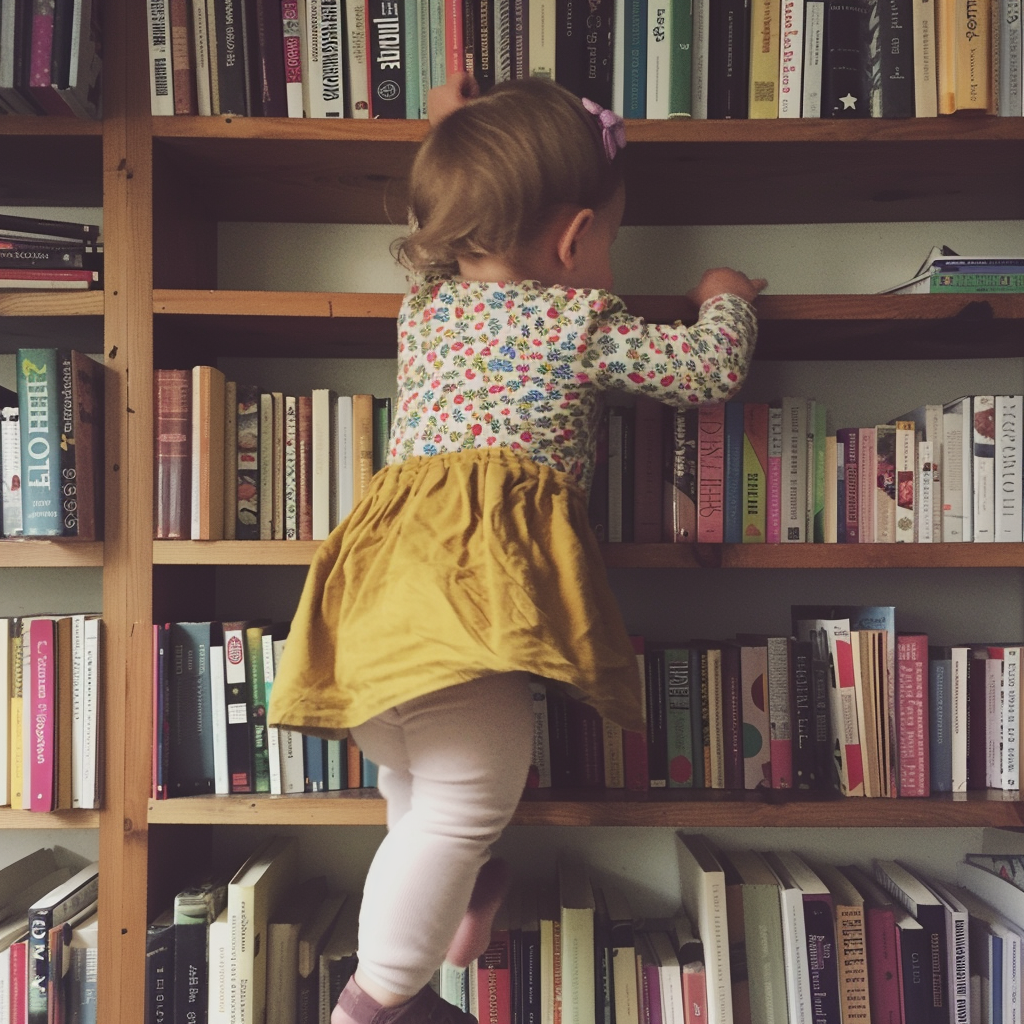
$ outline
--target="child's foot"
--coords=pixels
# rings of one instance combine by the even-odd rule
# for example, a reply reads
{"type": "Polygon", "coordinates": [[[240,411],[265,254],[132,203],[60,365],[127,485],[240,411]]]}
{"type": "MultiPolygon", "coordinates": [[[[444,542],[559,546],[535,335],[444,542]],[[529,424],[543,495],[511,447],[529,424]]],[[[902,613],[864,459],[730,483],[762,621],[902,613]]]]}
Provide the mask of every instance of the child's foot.
{"type": "Polygon", "coordinates": [[[331,1024],[478,1024],[477,1018],[446,1002],[428,986],[406,1002],[394,1007],[384,1007],[360,988],[352,977],[345,986],[331,1015],[331,1024]]]}
{"type": "Polygon", "coordinates": [[[493,920],[509,887],[510,875],[507,862],[495,857],[484,864],[477,876],[466,913],[460,923],[446,956],[448,962],[459,967],[466,967],[484,953],[490,944],[493,920]]]}

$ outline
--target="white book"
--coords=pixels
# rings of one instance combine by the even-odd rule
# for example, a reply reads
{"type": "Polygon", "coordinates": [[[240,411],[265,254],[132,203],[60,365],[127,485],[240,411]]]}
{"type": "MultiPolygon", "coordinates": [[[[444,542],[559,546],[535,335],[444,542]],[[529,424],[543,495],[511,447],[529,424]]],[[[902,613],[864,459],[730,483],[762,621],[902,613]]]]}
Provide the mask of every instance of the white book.
{"type": "Polygon", "coordinates": [[[336,408],[335,395],[328,389],[321,388],[312,390],[312,454],[311,458],[312,518],[312,539],[325,540],[335,524],[332,520],[332,508],[336,510],[336,500],[332,501],[335,485],[332,476],[331,441],[334,431],[332,420],[336,408]]]}
{"type": "Polygon", "coordinates": [[[338,522],[343,521],[352,510],[354,498],[354,467],[352,434],[353,430],[353,405],[351,396],[338,396],[335,430],[336,478],[336,499],[338,522]]]}
{"type": "Polygon", "coordinates": [[[995,395],[976,395],[972,401],[972,424],[973,518],[974,526],[973,541],[978,542],[992,542],[995,538],[995,496],[996,492],[995,451],[995,395]]]}
{"type": "Polygon", "coordinates": [[[951,1024],[969,1024],[970,1011],[969,990],[969,962],[970,958],[969,939],[969,910],[953,889],[938,881],[930,880],[928,885],[942,902],[946,917],[946,934],[947,950],[953,951],[947,962],[953,967],[948,972],[947,984],[948,1004],[952,1011],[951,1024]]]}
{"type": "Polygon", "coordinates": [[[274,510],[277,499],[275,491],[275,475],[273,469],[274,429],[273,398],[271,393],[262,391],[260,395],[259,420],[259,446],[260,484],[258,502],[259,540],[273,540],[273,524],[274,510]]]}
{"type": "Polygon", "coordinates": [[[342,118],[345,110],[343,54],[346,43],[344,36],[343,0],[305,0],[305,31],[301,41],[306,44],[306,58],[303,68],[303,97],[306,116],[313,118],[342,118]]]}
{"type": "Polygon", "coordinates": [[[227,916],[229,933],[228,998],[232,1024],[254,1024],[265,1021],[266,977],[266,933],[268,921],[287,885],[294,879],[298,866],[298,841],[293,837],[278,836],[269,840],[241,866],[228,884],[227,916]]]}
{"type": "Polygon", "coordinates": [[[952,719],[951,724],[952,792],[967,792],[967,747],[968,725],[967,702],[967,678],[970,648],[962,646],[951,648],[952,656],[952,719]]]}
{"type": "MultiPolygon", "coordinates": [[[[280,728],[275,726],[268,726],[267,733],[270,794],[282,795],[280,742],[280,728]]],[[[273,647],[273,631],[265,628],[261,640],[261,648],[264,676],[266,707],[270,707],[273,685],[275,677],[275,663],[273,647]]]]}
{"type": "Polygon", "coordinates": [[[824,0],[804,0],[804,25],[802,87],[802,116],[806,118],[818,118],[821,114],[821,90],[824,44],[824,18],[825,5],[824,0]]]}
{"type": "Polygon", "coordinates": [[[222,630],[218,625],[216,632],[211,631],[211,639],[215,637],[218,642],[212,642],[209,649],[211,690],[211,729],[213,742],[215,794],[230,794],[230,779],[228,767],[227,744],[227,724],[225,654],[222,630]]]}
{"type": "Polygon", "coordinates": [[[197,90],[197,111],[199,115],[209,115],[213,114],[212,103],[212,86],[210,74],[210,59],[209,44],[210,38],[206,0],[192,0],[193,58],[196,76],[197,90]]]}
{"type": "Polygon", "coordinates": [[[937,27],[935,0],[914,0],[912,16],[915,116],[919,118],[938,116],[937,52],[936,35],[937,27]]]}
{"type": "Polygon", "coordinates": [[[915,495],[916,499],[915,518],[915,540],[919,543],[931,543],[935,540],[934,533],[934,513],[936,486],[936,468],[934,458],[934,446],[931,441],[921,440],[917,446],[917,466],[915,480],[915,495]]]}
{"type": "MultiPolygon", "coordinates": [[[[704,949],[707,990],[708,1024],[731,1024],[733,1018],[732,993],[724,871],[712,847],[705,837],[698,834],[677,833],[677,851],[681,885],[682,903],[691,921],[695,924],[704,949]]],[[[793,1020],[790,1024],[807,1024],[793,1020]]]]}
{"type": "Polygon", "coordinates": [[[994,463],[996,499],[995,506],[995,540],[1001,542],[1021,542],[1024,537],[1024,499],[1022,495],[1022,422],[1024,418],[1024,398],[1020,395],[996,395],[995,400],[995,459],[994,463]]]}
{"type": "Polygon", "coordinates": [[[82,726],[82,775],[81,798],[83,807],[93,809],[99,807],[101,794],[99,765],[100,755],[99,741],[100,725],[101,649],[102,624],[99,615],[87,615],[84,620],[83,695],[82,726]]]}
{"type": "Polygon", "coordinates": [[[88,807],[89,803],[83,803],[84,761],[85,750],[84,743],[85,629],[85,616],[80,614],[71,615],[72,649],[72,742],[71,746],[72,766],[72,808],[88,807]]]}
{"type": "Polygon", "coordinates": [[[782,0],[780,42],[779,118],[800,118],[803,91],[802,80],[803,59],[804,11],[802,0],[782,0]]]}
{"type": "Polygon", "coordinates": [[[783,419],[781,477],[781,524],[780,541],[785,542],[805,542],[807,538],[807,490],[808,474],[807,441],[808,428],[807,415],[807,400],[803,398],[782,398],[783,419]]]}
{"type": "Polygon", "coordinates": [[[647,69],[646,118],[651,119],[668,119],[670,108],[669,96],[671,84],[670,64],[671,50],[670,4],[665,0],[647,0],[647,69]]]}
{"type": "MultiPolygon", "coordinates": [[[[527,49],[530,67],[529,72],[531,77],[555,78],[556,5],[554,0],[531,0],[529,7],[529,18],[528,25],[529,41],[527,49]]],[[[620,7],[616,5],[614,25],[625,24],[620,20],[620,7]]],[[[613,37],[613,47],[618,47],[620,43],[619,37],[625,33],[617,31],[613,37]]],[[[617,96],[620,108],[622,104],[622,90],[620,85],[617,96]]],[[[616,73],[616,62],[613,55],[613,79],[616,73]]],[[[615,109],[615,93],[613,84],[613,109],[615,109]]],[[[624,4],[621,8],[624,17],[624,4]]]]}
{"type": "Polygon", "coordinates": [[[692,113],[693,119],[706,119],[708,115],[709,61],[710,0],[692,0],[692,68],[691,79],[692,113]]]}
{"type": "Polygon", "coordinates": [[[681,966],[668,934],[660,931],[650,931],[646,937],[658,967],[659,985],[663,1024],[684,1024],[684,1010],[682,986],[681,966]]]}
{"type": "Polygon", "coordinates": [[[3,515],[3,536],[8,537],[20,536],[22,532],[22,511],[20,486],[15,488],[15,481],[20,481],[21,471],[21,440],[19,407],[15,406],[0,408],[0,457],[2,461],[3,515]]]}
{"type": "Polygon", "coordinates": [[[786,972],[786,996],[789,1009],[789,1024],[811,1024],[813,1017],[803,898],[803,892],[776,853],[769,852],[764,855],[766,861],[778,879],[783,940],[783,949],[786,972]]]}
{"type": "Polygon", "coordinates": [[[1000,789],[1002,776],[1001,750],[1003,721],[1002,705],[1004,700],[1003,685],[1002,659],[993,657],[988,649],[984,667],[986,684],[985,690],[986,704],[984,711],[986,718],[986,785],[992,789],[1000,789]]]}
{"type": "Polygon", "coordinates": [[[151,98],[151,114],[156,115],[175,115],[173,88],[173,80],[171,62],[171,21],[170,14],[171,0],[150,0],[146,4],[149,56],[149,71],[151,98]]]}
{"type": "Polygon", "coordinates": [[[562,976],[562,1024],[592,1024],[596,1013],[594,924],[595,902],[588,869],[585,862],[567,859],[564,855],[558,862],[562,976]]]}
{"type": "MultiPolygon", "coordinates": [[[[279,750],[281,770],[282,794],[302,793],[305,789],[304,754],[303,739],[301,734],[293,730],[279,729],[279,750]]],[[[275,635],[273,642],[275,671],[279,665],[286,641],[286,637],[275,635]]]]}
{"type": "Polygon", "coordinates": [[[1021,648],[1017,646],[1003,646],[1002,671],[1001,726],[1000,730],[1001,744],[1000,758],[1001,774],[1001,789],[1008,791],[1017,791],[1020,787],[1020,715],[1021,687],[1020,676],[1021,648]]]}
{"type": "Polygon", "coordinates": [[[973,541],[973,481],[971,452],[973,439],[970,396],[964,396],[943,405],[943,434],[941,467],[942,479],[942,542],[973,541]]]}
{"type": "Polygon", "coordinates": [[[365,119],[369,117],[368,64],[366,41],[366,4],[360,0],[346,0],[346,22],[348,73],[346,84],[348,95],[347,116],[365,119]]]}
{"type": "Polygon", "coordinates": [[[231,936],[228,918],[228,910],[226,906],[208,928],[208,1011],[207,1024],[232,1024],[232,1016],[229,995],[229,986],[228,982],[231,936]]]}

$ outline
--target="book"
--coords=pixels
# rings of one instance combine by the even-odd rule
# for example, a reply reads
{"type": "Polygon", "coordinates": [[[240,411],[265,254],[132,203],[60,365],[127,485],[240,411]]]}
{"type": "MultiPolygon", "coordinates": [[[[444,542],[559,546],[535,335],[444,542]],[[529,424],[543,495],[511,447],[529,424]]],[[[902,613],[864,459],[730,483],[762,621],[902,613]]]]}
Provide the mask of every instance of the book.
{"type": "Polygon", "coordinates": [[[342,904],[319,955],[319,1020],[329,1019],[331,1011],[348,980],[354,972],[357,964],[357,933],[361,896],[347,896],[342,904]]]}
{"type": "Polygon", "coordinates": [[[403,7],[412,0],[368,0],[366,15],[367,21],[367,62],[369,70],[368,89],[371,118],[405,118],[406,49],[409,43],[404,39],[403,7]]]}
{"type": "MultiPolygon", "coordinates": [[[[802,112],[803,87],[802,76],[803,71],[804,13],[802,5],[794,0],[781,0],[781,9],[779,17],[779,57],[777,73],[779,87],[778,102],[778,117],[800,117],[802,112]]],[[[808,113],[802,116],[812,116],[808,113]]]]}
{"type": "Polygon", "coordinates": [[[21,494],[21,439],[20,416],[17,393],[4,387],[0,392],[0,479],[2,483],[2,514],[0,518],[0,531],[5,538],[19,536],[23,533],[21,494]]]}
{"type": "Polygon", "coordinates": [[[174,934],[173,907],[168,907],[148,924],[146,934],[145,1015],[146,1024],[161,1024],[174,1020],[174,934]]]}
{"type": "Polygon", "coordinates": [[[666,454],[665,510],[663,516],[665,539],[674,542],[694,542],[697,536],[697,446],[698,414],[696,409],[673,409],[669,406],[665,411],[666,433],[670,436],[665,446],[666,454]]]}
{"type": "Polygon", "coordinates": [[[303,68],[303,106],[306,116],[316,118],[340,118],[344,116],[345,107],[343,58],[345,43],[343,27],[343,9],[341,0],[307,0],[305,7],[304,37],[306,58],[303,68]]]}
{"type": "Polygon", "coordinates": [[[147,24],[148,34],[151,112],[154,116],[171,115],[175,113],[171,50],[171,0],[162,0],[160,2],[147,5],[147,24]]]}
{"type": "Polygon", "coordinates": [[[198,365],[192,369],[191,451],[191,540],[222,540],[224,519],[223,503],[224,493],[222,483],[224,474],[225,380],[224,373],[215,367],[198,365]]]}
{"type": "Polygon", "coordinates": [[[971,396],[964,396],[943,404],[942,468],[942,541],[947,542],[970,541],[974,539],[973,518],[973,428],[971,396]]]}
{"type": "Polygon", "coordinates": [[[870,116],[871,85],[869,71],[870,28],[871,9],[866,0],[826,0],[824,9],[825,25],[824,35],[825,41],[822,81],[821,116],[837,118],[865,118],[870,116]]]}
{"type": "Polygon", "coordinates": [[[786,862],[775,852],[768,852],[763,857],[775,875],[779,886],[780,913],[782,925],[782,941],[786,978],[785,990],[789,1012],[788,1019],[795,1024],[807,1024],[812,1020],[813,1011],[805,913],[804,909],[803,892],[796,880],[789,873],[786,862]]]}
{"type": "Polygon", "coordinates": [[[276,911],[272,914],[267,926],[267,992],[266,1003],[268,1020],[278,1021],[282,1024],[298,1024],[299,937],[303,924],[315,914],[318,907],[330,894],[325,876],[315,876],[295,884],[289,888],[276,911]]]}
{"type": "Polygon", "coordinates": [[[978,542],[992,542],[995,538],[995,500],[996,496],[995,465],[995,395],[975,395],[971,401],[972,440],[971,444],[973,493],[973,541],[978,542]]]}
{"type": "Polygon", "coordinates": [[[62,352],[62,369],[65,379],[62,389],[61,485],[63,536],[83,540],[101,539],[103,530],[104,462],[104,371],[103,364],[79,351],[62,352]]]}
{"type": "Polygon", "coordinates": [[[806,440],[807,436],[807,408],[805,399],[789,397],[782,400],[782,412],[780,496],[780,542],[803,542],[807,540],[807,479],[808,469],[806,440]]]}
{"type": "Polygon", "coordinates": [[[229,1005],[233,1019],[245,1022],[263,1021],[265,1017],[267,949],[266,944],[268,921],[275,911],[290,879],[296,871],[298,844],[296,838],[277,836],[266,841],[238,870],[228,883],[227,898],[228,925],[230,937],[230,958],[228,966],[229,1005]]]}
{"type": "Polygon", "coordinates": [[[748,110],[750,6],[749,0],[711,0],[709,11],[708,56],[708,118],[717,119],[746,118],[748,110]]]}
{"type": "Polygon", "coordinates": [[[245,652],[245,678],[250,690],[251,728],[251,741],[253,754],[254,792],[270,793],[270,761],[268,732],[266,723],[267,701],[264,652],[264,623],[255,623],[245,627],[243,637],[245,652]]]}
{"type": "Polygon", "coordinates": [[[208,931],[211,924],[226,907],[227,893],[226,885],[223,881],[207,880],[196,885],[184,888],[175,895],[173,907],[174,934],[173,939],[174,952],[173,967],[175,1020],[187,1024],[205,1019],[209,1002],[208,947],[208,931]]]}
{"type": "Polygon", "coordinates": [[[154,535],[156,539],[189,539],[191,535],[189,515],[191,507],[191,372],[184,370],[158,370],[154,370],[154,444],[155,456],[154,479],[154,535]]]}
{"type": "Polygon", "coordinates": [[[225,662],[224,681],[226,708],[226,748],[230,793],[255,793],[255,766],[252,730],[252,695],[247,673],[245,634],[251,623],[237,620],[223,623],[224,658],[225,662]]]}
{"type": "Polygon", "coordinates": [[[827,888],[832,897],[836,936],[840,1012],[843,1023],[863,1020],[870,1012],[869,987],[864,897],[844,872],[834,865],[812,862],[811,867],[827,888]]]}
{"type": "Polygon", "coordinates": [[[703,405],[698,408],[698,435],[697,540],[701,543],[722,543],[724,524],[725,404],[721,404],[703,405]]]}
{"type": "Polygon", "coordinates": [[[60,361],[57,349],[19,349],[17,357],[17,383],[21,440],[21,471],[23,535],[28,536],[61,536],[63,532],[61,491],[60,426],[59,406],[60,396],[60,361]]]}
{"type": "Polygon", "coordinates": [[[259,429],[260,423],[259,407],[260,403],[260,391],[259,386],[237,383],[236,388],[236,494],[235,507],[236,511],[235,538],[239,540],[259,540],[259,494],[262,468],[259,463],[260,445],[259,429]]]}
{"type": "Polygon", "coordinates": [[[296,1015],[299,1023],[319,1021],[319,967],[321,954],[332,932],[340,911],[349,898],[345,893],[328,895],[321,900],[316,910],[302,922],[298,937],[298,966],[296,1015]]]}
{"type": "Polygon", "coordinates": [[[898,790],[900,796],[928,796],[930,792],[930,777],[928,732],[929,728],[928,679],[928,637],[923,634],[897,634],[897,748],[899,755],[898,790]]]}
{"type": "Polygon", "coordinates": [[[168,796],[198,795],[215,792],[214,735],[212,717],[211,665],[213,648],[213,622],[178,622],[169,624],[169,656],[167,698],[169,704],[167,715],[170,722],[170,742],[168,754],[168,775],[166,782],[168,796]]]}
{"type": "Polygon", "coordinates": [[[558,896],[560,909],[562,1021],[566,1024],[588,1024],[595,1019],[596,1005],[595,983],[594,922],[595,902],[588,869],[585,863],[561,857],[558,864],[558,896]]]}
{"type": "Polygon", "coordinates": [[[748,116],[752,118],[774,118],[778,116],[780,97],[780,59],[779,54],[781,11],[782,4],[773,0],[759,0],[751,5],[751,35],[748,116]]]}

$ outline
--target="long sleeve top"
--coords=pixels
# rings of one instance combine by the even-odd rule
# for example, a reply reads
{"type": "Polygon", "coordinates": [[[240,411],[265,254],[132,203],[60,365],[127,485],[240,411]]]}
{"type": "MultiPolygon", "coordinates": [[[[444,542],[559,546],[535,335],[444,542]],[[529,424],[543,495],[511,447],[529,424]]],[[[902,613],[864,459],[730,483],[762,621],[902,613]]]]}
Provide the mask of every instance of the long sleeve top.
{"type": "Polygon", "coordinates": [[[412,457],[473,448],[502,447],[570,474],[584,489],[589,489],[594,463],[601,393],[614,390],[646,395],[676,407],[722,401],[733,395],[745,379],[756,341],[757,323],[753,306],[735,295],[723,294],[704,301],[695,325],[654,325],[628,313],[621,299],[607,291],[541,286],[534,282],[478,282],[436,277],[413,280],[399,315],[398,393],[388,459],[391,464],[412,457]]]}

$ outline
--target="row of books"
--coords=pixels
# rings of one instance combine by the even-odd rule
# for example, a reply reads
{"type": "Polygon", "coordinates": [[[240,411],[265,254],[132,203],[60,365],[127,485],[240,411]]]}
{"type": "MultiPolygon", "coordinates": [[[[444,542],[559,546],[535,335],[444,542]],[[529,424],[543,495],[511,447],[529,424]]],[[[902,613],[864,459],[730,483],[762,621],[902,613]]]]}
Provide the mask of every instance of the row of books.
{"type": "Polygon", "coordinates": [[[0,870],[0,1020],[6,1024],[96,1024],[98,946],[98,864],[61,847],[41,848],[0,870]]]}
{"type": "Polygon", "coordinates": [[[362,788],[376,786],[376,766],[364,756],[352,739],[328,741],[265,725],[275,675],[287,636],[287,626],[256,620],[227,622],[177,622],[154,626],[154,669],[152,793],[155,799],[211,793],[268,793],[274,795],[362,788]]]}
{"type": "Polygon", "coordinates": [[[94,809],[101,805],[100,743],[101,621],[97,614],[0,618],[0,806],[43,812],[71,808],[94,809]]]}
{"type": "Polygon", "coordinates": [[[59,0],[41,5],[29,0],[7,0],[0,11],[0,114],[75,116],[94,120],[101,116],[102,68],[101,4],[96,0],[59,0]]]}
{"type": "Polygon", "coordinates": [[[99,226],[0,213],[0,289],[75,290],[102,287],[103,244],[99,239],[99,226]]]}
{"type": "Polygon", "coordinates": [[[50,537],[66,539],[93,540],[102,538],[103,494],[103,440],[104,364],[79,351],[50,348],[18,349],[16,360],[17,392],[0,386],[0,478],[2,482],[2,502],[0,506],[0,534],[5,537],[50,537]]]}
{"type": "Polygon", "coordinates": [[[367,491],[371,477],[383,464],[391,420],[391,399],[364,394],[339,396],[327,388],[314,389],[311,395],[292,396],[225,379],[223,371],[211,366],[197,366],[190,370],[156,370],[154,375],[155,475],[154,536],[158,539],[228,540],[324,539],[367,491]]]}
{"type": "Polygon", "coordinates": [[[571,0],[469,0],[445,4],[419,0],[266,0],[250,5],[160,1],[148,5],[152,110],[156,114],[220,114],[269,116],[422,118],[428,90],[456,71],[470,71],[485,90],[494,83],[533,75],[551,78],[629,118],[921,117],[967,109],[1021,115],[1020,27],[1007,0],[944,0],[939,5],[893,0],[883,14],[878,0],[735,0],[662,3],[651,0],[594,0],[583,7],[571,0]]]}
{"type": "Polygon", "coordinates": [[[590,521],[600,539],[612,542],[696,541],[702,543],[847,543],[1020,542],[1024,536],[1024,483],[1020,458],[1024,401],[1021,395],[966,395],[942,404],[923,405],[881,425],[832,429],[825,405],[813,399],[792,396],[768,403],[735,401],[674,411],[643,396],[633,407],[613,406],[607,410],[591,494],[590,521]]]}
{"type": "Polygon", "coordinates": [[[958,254],[947,245],[933,247],[913,277],[909,280],[883,290],[882,294],[946,294],[950,293],[971,294],[995,293],[1012,294],[1024,291],[1024,257],[965,257],[958,254]]]}

